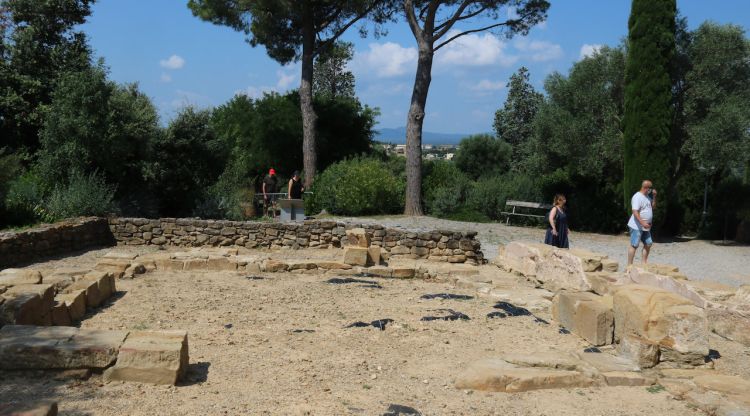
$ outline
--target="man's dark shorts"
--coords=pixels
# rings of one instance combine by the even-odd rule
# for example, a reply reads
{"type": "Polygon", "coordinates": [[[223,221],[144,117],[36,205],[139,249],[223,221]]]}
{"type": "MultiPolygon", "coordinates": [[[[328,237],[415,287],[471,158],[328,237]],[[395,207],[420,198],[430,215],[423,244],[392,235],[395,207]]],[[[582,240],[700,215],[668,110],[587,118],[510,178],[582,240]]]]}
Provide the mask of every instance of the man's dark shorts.
{"type": "Polygon", "coordinates": [[[653,243],[651,234],[650,230],[642,230],[634,229],[629,227],[630,229],[630,242],[631,246],[637,248],[642,241],[645,246],[651,246],[653,243]]]}

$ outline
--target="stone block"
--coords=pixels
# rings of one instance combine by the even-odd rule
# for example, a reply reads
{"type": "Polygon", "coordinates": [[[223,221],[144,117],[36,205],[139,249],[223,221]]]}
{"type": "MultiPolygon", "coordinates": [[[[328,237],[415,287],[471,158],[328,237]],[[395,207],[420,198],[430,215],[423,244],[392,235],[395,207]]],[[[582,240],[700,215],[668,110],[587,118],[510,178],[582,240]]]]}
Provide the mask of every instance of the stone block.
{"type": "Polygon", "coordinates": [[[103,256],[104,259],[125,260],[134,260],[137,256],[137,254],[125,251],[114,250],[107,253],[103,256]]]}
{"type": "Polygon", "coordinates": [[[207,270],[216,271],[237,271],[237,263],[231,262],[228,257],[220,256],[209,256],[206,262],[206,266],[207,270]]]}
{"type": "Polygon", "coordinates": [[[393,247],[390,250],[390,254],[393,255],[403,255],[410,254],[411,252],[410,248],[404,246],[398,245],[393,247]]]}
{"type": "Polygon", "coordinates": [[[702,364],[704,356],[708,354],[708,324],[704,310],[695,306],[690,300],[665,290],[649,286],[637,285],[624,285],[614,295],[615,337],[619,342],[627,335],[635,335],[660,346],[661,360],[678,361],[690,364],[702,364]]]}
{"type": "Polygon", "coordinates": [[[711,302],[709,301],[697,291],[689,286],[686,280],[675,279],[673,276],[665,274],[659,274],[652,271],[648,268],[640,266],[631,266],[628,271],[630,279],[636,284],[650,286],[658,288],[678,295],[689,300],[695,305],[701,308],[705,308],[711,305],[711,302]]]}
{"type": "Polygon", "coordinates": [[[368,247],[368,252],[367,265],[371,266],[375,266],[380,265],[381,261],[381,247],[377,246],[368,247]]]}
{"type": "Polygon", "coordinates": [[[114,275],[112,272],[102,272],[92,271],[81,278],[80,280],[96,282],[100,298],[100,303],[103,302],[113,295],[116,291],[116,285],[114,275]]]}
{"type": "Polygon", "coordinates": [[[412,267],[394,267],[392,268],[393,272],[392,277],[397,278],[414,278],[415,276],[416,270],[412,267]]]}
{"type": "Polygon", "coordinates": [[[617,371],[632,372],[640,371],[640,368],[634,362],[626,358],[614,355],[604,352],[594,353],[596,352],[583,352],[578,354],[578,358],[579,358],[588,365],[594,368],[600,373],[617,371]]]}
{"type": "Polygon", "coordinates": [[[85,290],[76,290],[69,293],[59,293],[55,298],[56,301],[65,303],[68,309],[72,321],[78,321],[82,319],[86,311],[86,294],[85,290]]]}
{"type": "Polygon", "coordinates": [[[52,325],[59,326],[68,326],[72,325],[72,320],[70,312],[68,307],[64,302],[56,301],[53,305],[50,313],[51,315],[52,325]]]}
{"type": "Polygon", "coordinates": [[[617,345],[617,351],[619,355],[632,361],[638,365],[640,369],[650,368],[656,366],[659,361],[659,348],[658,344],[653,343],[645,339],[635,335],[628,334],[622,337],[617,345]]]}
{"type": "Polygon", "coordinates": [[[12,286],[22,284],[38,284],[42,282],[42,276],[40,272],[32,269],[6,269],[1,271],[0,272],[0,285],[5,286],[12,286]]]}
{"type": "Polygon", "coordinates": [[[263,264],[263,270],[270,273],[277,272],[282,272],[287,270],[288,266],[286,263],[270,259],[267,259],[263,264]]]}
{"type": "Polygon", "coordinates": [[[355,266],[367,266],[368,249],[363,247],[345,247],[344,249],[343,262],[350,265],[355,266]]]}
{"type": "Polygon", "coordinates": [[[346,231],[346,246],[358,247],[369,248],[371,241],[364,228],[353,228],[346,231]]]}
{"type": "Polygon", "coordinates": [[[79,291],[84,291],[86,300],[86,308],[95,308],[99,306],[103,300],[103,298],[100,292],[98,282],[90,280],[82,280],[77,281],[72,285],[65,289],[65,293],[73,293],[79,291]]]}
{"type": "Polygon", "coordinates": [[[63,291],[64,289],[73,284],[78,276],[74,276],[67,274],[56,274],[51,275],[43,277],[43,283],[48,284],[52,284],[57,292],[63,291]]]}
{"type": "Polygon", "coordinates": [[[655,384],[657,380],[653,377],[647,376],[637,372],[617,371],[613,371],[611,372],[604,372],[602,374],[608,386],[647,386],[655,384]]]}
{"type": "Polygon", "coordinates": [[[83,368],[101,369],[111,365],[116,358],[117,352],[128,333],[121,331],[89,330],[63,326],[49,327],[43,327],[19,325],[4,326],[0,331],[0,368],[8,370],[21,369],[60,369],[83,368]]]}
{"type": "Polygon", "coordinates": [[[308,262],[302,261],[300,262],[290,262],[288,265],[288,270],[310,270],[317,269],[317,264],[313,262],[308,262]]]}
{"type": "Polygon", "coordinates": [[[352,266],[348,264],[339,262],[331,261],[316,261],[315,263],[319,269],[334,270],[347,270],[352,268],[352,266]]]}
{"type": "Polygon", "coordinates": [[[208,260],[203,258],[186,258],[184,262],[183,270],[188,271],[204,271],[208,270],[208,260]]]}
{"type": "Polygon", "coordinates": [[[632,283],[629,277],[623,274],[603,271],[601,272],[594,272],[586,273],[586,278],[593,292],[600,295],[612,294],[616,289],[619,286],[632,283]]]}
{"type": "Polygon", "coordinates": [[[39,295],[42,301],[42,307],[47,309],[52,307],[56,291],[53,284],[21,284],[8,288],[3,296],[9,297],[24,293],[34,293],[39,295]]]}
{"type": "Polygon", "coordinates": [[[499,359],[485,359],[471,363],[467,370],[457,377],[455,385],[458,389],[467,389],[514,393],[542,389],[585,387],[589,386],[593,383],[591,379],[579,372],[535,367],[520,367],[499,359]]]}
{"type": "Polygon", "coordinates": [[[175,384],[182,379],[187,371],[189,362],[187,333],[183,331],[161,331],[157,332],[132,332],[127,338],[119,351],[116,364],[104,372],[104,377],[108,380],[115,380],[159,384],[175,384]]]}
{"type": "Polygon", "coordinates": [[[611,344],[613,340],[614,318],[613,310],[599,296],[589,292],[572,292],[562,291],[553,298],[552,307],[552,317],[560,324],[583,338],[593,345],[597,346],[611,344]]]}
{"type": "Polygon", "coordinates": [[[0,323],[4,324],[27,325],[45,325],[45,316],[49,316],[49,309],[44,308],[45,305],[41,298],[38,294],[26,292],[10,296],[6,292],[2,295],[5,300],[0,306],[0,323]]]}
{"type": "Polygon", "coordinates": [[[568,250],[557,249],[547,245],[535,243],[511,242],[504,247],[504,258],[498,262],[505,268],[528,277],[532,277],[543,284],[546,289],[556,291],[563,289],[582,291],[591,290],[591,286],[586,278],[586,270],[591,270],[599,257],[586,257],[579,251],[579,255],[575,255],[568,250]]]}
{"type": "Polygon", "coordinates": [[[456,254],[458,255],[454,255],[448,256],[448,262],[451,263],[462,263],[466,262],[467,258],[464,254],[456,254]]]}
{"type": "Polygon", "coordinates": [[[371,267],[362,269],[362,272],[367,274],[367,275],[386,278],[390,278],[393,277],[393,269],[389,267],[381,266],[373,266],[371,267]]]}
{"type": "Polygon", "coordinates": [[[54,416],[58,415],[58,406],[56,402],[39,403],[35,402],[33,403],[20,403],[11,405],[9,404],[0,404],[0,416],[54,416]]]}
{"type": "Polygon", "coordinates": [[[113,259],[107,258],[101,258],[97,263],[94,270],[104,271],[108,271],[116,273],[124,273],[131,264],[130,260],[113,259]]]}
{"type": "Polygon", "coordinates": [[[582,268],[584,272],[594,272],[603,270],[602,260],[608,256],[600,254],[577,248],[569,249],[569,253],[579,258],[581,261],[582,268]]]}
{"type": "Polygon", "coordinates": [[[710,330],[715,333],[723,337],[739,343],[750,348],[750,317],[742,314],[736,311],[725,309],[717,309],[711,308],[707,310],[707,314],[710,330]]]}

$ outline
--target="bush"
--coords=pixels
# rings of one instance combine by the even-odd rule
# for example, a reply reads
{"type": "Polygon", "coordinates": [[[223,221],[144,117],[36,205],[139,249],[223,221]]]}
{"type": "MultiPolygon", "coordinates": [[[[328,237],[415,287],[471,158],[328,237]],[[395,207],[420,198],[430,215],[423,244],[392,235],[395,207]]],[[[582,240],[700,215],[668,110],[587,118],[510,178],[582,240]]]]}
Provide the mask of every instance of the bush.
{"type": "Polygon", "coordinates": [[[70,176],[70,180],[66,186],[59,186],[54,189],[46,203],[45,214],[49,219],[58,220],[71,217],[94,215],[92,216],[103,216],[113,212],[115,207],[114,200],[115,188],[107,184],[102,177],[95,172],[87,175],[75,170],[70,176]]]}
{"type": "Polygon", "coordinates": [[[470,179],[462,172],[457,167],[453,162],[445,161],[436,161],[424,164],[424,170],[422,188],[424,202],[427,212],[433,215],[441,217],[446,217],[459,211],[459,209],[464,203],[471,185],[470,179]]]}
{"type": "Polygon", "coordinates": [[[357,215],[388,214],[400,212],[403,208],[404,200],[405,182],[392,173],[382,161],[369,158],[355,158],[336,163],[331,165],[317,177],[312,190],[313,196],[307,200],[306,209],[309,213],[316,213],[323,209],[332,214],[343,215],[357,215]]]}
{"type": "Polygon", "coordinates": [[[6,223],[14,225],[24,225],[33,223],[40,219],[40,215],[43,211],[44,195],[44,189],[41,179],[36,175],[29,171],[10,182],[4,202],[7,213],[6,223]]]}
{"type": "Polygon", "coordinates": [[[542,202],[541,191],[533,179],[526,175],[514,173],[483,178],[476,182],[470,191],[467,200],[467,204],[472,210],[481,214],[492,220],[498,220],[502,218],[501,212],[505,210],[505,204],[508,199],[536,202],[542,202]]]}

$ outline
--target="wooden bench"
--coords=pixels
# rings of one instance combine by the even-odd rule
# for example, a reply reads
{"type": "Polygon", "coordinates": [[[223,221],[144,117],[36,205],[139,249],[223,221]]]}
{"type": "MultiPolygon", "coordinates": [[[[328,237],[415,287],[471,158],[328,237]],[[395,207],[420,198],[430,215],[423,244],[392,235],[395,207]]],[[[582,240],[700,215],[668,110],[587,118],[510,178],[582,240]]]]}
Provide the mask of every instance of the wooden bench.
{"type": "Polygon", "coordinates": [[[506,211],[500,213],[506,215],[506,225],[509,225],[510,216],[518,216],[540,218],[545,218],[547,215],[543,215],[524,213],[516,212],[516,208],[523,208],[543,210],[550,210],[553,205],[540,203],[523,201],[507,200],[506,203],[506,211]],[[512,207],[512,211],[508,212],[508,207],[512,207]]]}

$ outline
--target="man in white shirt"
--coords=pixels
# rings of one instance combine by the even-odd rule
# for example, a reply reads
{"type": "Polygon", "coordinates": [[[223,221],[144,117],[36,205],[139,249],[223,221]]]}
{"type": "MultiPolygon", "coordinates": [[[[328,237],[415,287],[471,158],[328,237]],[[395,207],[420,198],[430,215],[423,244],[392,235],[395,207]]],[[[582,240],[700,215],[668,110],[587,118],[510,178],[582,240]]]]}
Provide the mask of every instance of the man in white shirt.
{"type": "Polygon", "coordinates": [[[632,264],[638,247],[640,242],[644,243],[642,257],[643,263],[647,263],[650,250],[653,243],[651,233],[651,228],[653,220],[653,210],[656,204],[656,192],[651,181],[644,179],[640,190],[634,194],[631,200],[632,215],[629,220],[628,225],[630,233],[630,245],[628,251],[628,265],[632,264]]]}

